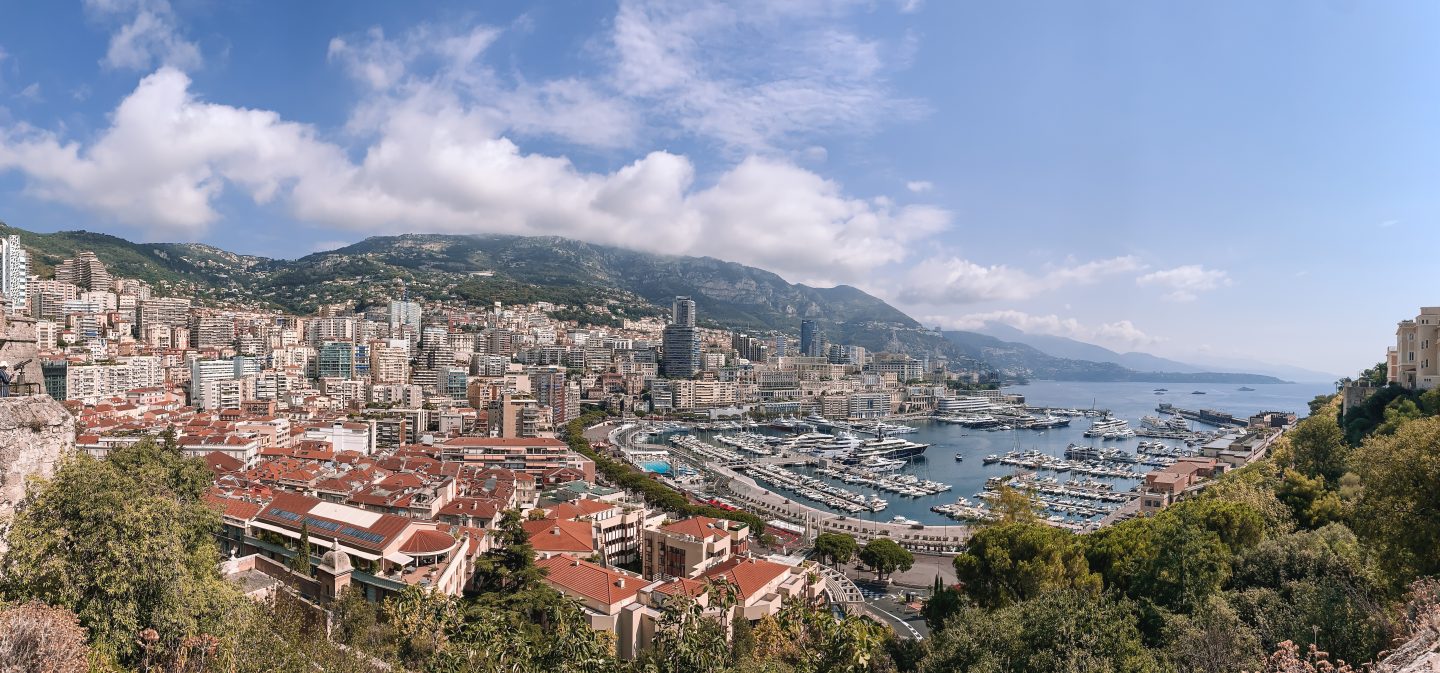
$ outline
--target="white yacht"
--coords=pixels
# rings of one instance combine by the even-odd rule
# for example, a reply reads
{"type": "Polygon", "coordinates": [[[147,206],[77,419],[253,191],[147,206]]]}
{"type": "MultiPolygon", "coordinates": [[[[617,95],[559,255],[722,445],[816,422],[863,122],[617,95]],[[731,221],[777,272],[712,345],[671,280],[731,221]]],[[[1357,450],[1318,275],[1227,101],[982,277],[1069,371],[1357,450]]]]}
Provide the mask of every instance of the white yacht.
{"type": "Polygon", "coordinates": [[[1111,416],[1093,421],[1091,426],[1083,435],[1087,437],[1109,439],[1117,439],[1125,436],[1134,437],[1134,431],[1130,429],[1127,422],[1121,419],[1116,419],[1111,416]]]}

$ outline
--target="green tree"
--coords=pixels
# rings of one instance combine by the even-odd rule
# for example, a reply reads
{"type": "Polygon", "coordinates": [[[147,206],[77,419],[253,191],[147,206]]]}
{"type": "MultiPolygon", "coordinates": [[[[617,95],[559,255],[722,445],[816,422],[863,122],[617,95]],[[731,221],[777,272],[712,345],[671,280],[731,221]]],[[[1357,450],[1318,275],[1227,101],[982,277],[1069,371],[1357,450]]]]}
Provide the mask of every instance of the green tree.
{"type": "Polygon", "coordinates": [[[652,645],[643,655],[643,670],[647,673],[717,673],[724,669],[730,654],[724,626],[715,616],[706,615],[704,607],[688,595],[680,594],[668,599],[661,613],[652,645]]]}
{"type": "Polygon", "coordinates": [[[1307,405],[1311,416],[1319,415],[1321,410],[1330,405],[1333,400],[1337,399],[1338,395],[1333,394],[1327,395],[1318,395],[1308,402],[1307,405]]]}
{"type": "Polygon", "coordinates": [[[1383,422],[1373,431],[1377,434],[1385,435],[1392,434],[1407,422],[1426,416],[1415,400],[1405,397],[1398,397],[1385,407],[1383,414],[1383,422]]]}
{"type": "Polygon", "coordinates": [[[544,575],[535,564],[535,552],[524,529],[524,520],[517,510],[505,510],[497,525],[496,538],[499,546],[484,553],[476,559],[474,584],[480,591],[515,594],[537,585],[544,575]]]}
{"type": "Polygon", "coordinates": [[[914,559],[913,554],[893,541],[885,538],[881,538],[868,542],[859,553],[859,559],[876,572],[877,580],[884,580],[886,576],[896,571],[906,571],[913,567],[914,559]]]}
{"type": "Polygon", "coordinates": [[[991,509],[1001,524],[1018,523],[1031,523],[1038,519],[1038,510],[1034,501],[1028,493],[1003,484],[996,491],[997,496],[991,509]]]}
{"type": "Polygon", "coordinates": [[[1344,434],[1339,427],[1328,419],[1321,417],[1310,417],[1301,421],[1286,436],[1290,449],[1290,459],[1295,469],[1305,476],[1319,476],[1334,484],[1345,471],[1345,461],[1349,451],[1344,434]]]}
{"type": "Polygon", "coordinates": [[[1240,504],[1253,510],[1261,517],[1263,528],[1261,537],[1270,538],[1291,532],[1295,527],[1294,516],[1290,508],[1279,500],[1275,492],[1281,480],[1281,473],[1275,461],[1266,460],[1256,462],[1240,469],[1227,471],[1201,492],[1200,498],[1240,504]]]}
{"type": "Polygon", "coordinates": [[[831,564],[838,566],[848,563],[854,556],[858,549],[858,544],[853,536],[841,533],[822,533],[815,539],[814,550],[823,559],[828,559],[831,564]]]}
{"type": "Polygon", "coordinates": [[[1101,587],[1100,577],[1091,572],[1082,547],[1074,534],[1039,523],[1012,523],[982,528],[973,535],[963,553],[955,557],[953,563],[965,592],[982,607],[993,608],[1029,599],[1046,592],[1069,589],[1098,592],[1101,587]]]}
{"type": "Polygon", "coordinates": [[[928,654],[920,661],[920,673],[948,673],[954,671],[997,673],[1027,673],[1039,671],[1145,673],[1161,670],[1157,659],[1143,644],[1132,607],[1090,591],[1049,591],[1034,598],[992,610],[970,607],[953,617],[944,629],[933,635],[928,654]]]}
{"type": "Polygon", "coordinates": [[[220,526],[219,516],[200,499],[211,478],[202,461],[186,459],[147,440],[116,450],[104,461],[80,454],[67,458],[50,480],[36,483],[36,490],[15,517],[8,538],[12,546],[0,565],[4,594],[13,599],[36,599],[74,612],[90,634],[92,643],[102,655],[113,655],[123,663],[136,663],[142,653],[135,636],[143,629],[154,629],[152,652],[175,652],[187,636],[218,632],[240,600],[237,593],[217,575],[218,551],[212,535],[220,526]]]}
{"type": "Polygon", "coordinates": [[[1357,532],[1378,549],[1392,579],[1398,586],[1417,576],[1440,574],[1440,417],[1431,417],[1408,423],[1391,435],[1369,437],[1353,456],[1349,464],[1363,484],[1354,506],[1353,517],[1357,532]]]}
{"type": "Polygon", "coordinates": [[[1259,638],[1239,617],[1223,598],[1212,595],[1193,615],[1172,615],[1165,628],[1165,658],[1177,673],[1228,673],[1259,670],[1263,655],[1259,638]]]}
{"type": "Polygon", "coordinates": [[[1287,639],[1305,646],[1313,643],[1349,661],[1369,661],[1384,643],[1384,635],[1390,627],[1385,589],[1369,560],[1369,554],[1350,530],[1339,524],[1331,524],[1314,531],[1302,531],[1264,542],[1238,557],[1230,584],[1232,603],[1243,620],[1254,627],[1263,644],[1270,648],[1287,639]]]}
{"type": "MultiPolygon", "coordinates": [[[[1141,604],[1152,604],[1171,611],[1191,612],[1220,590],[1230,575],[1232,558],[1237,553],[1258,543],[1264,530],[1263,519],[1252,509],[1244,504],[1215,500],[1197,499],[1178,503],[1152,517],[1126,521],[1084,537],[1089,565],[1103,576],[1106,587],[1121,591],[1141,604]]],[[[1153,634],[1158,625],[1152,620],[1146,623],[1147,633],[1153,634]]]]}
{"type": "Polygon", "coordinates": [[[1310,478],[1293,469],[1287,468],[1275,494],[1292,512],[1295,519],[1304,527],[1313,529],[1343,518],[1344,512],[1339,493],[1326,489],[1324,479],[1318,476],[1310,478]]]}
{"type": "Polygon", "coordinates": [[[964,605],[963,594],[959,589],[945,585],[937,574],[930,596],[924,603],[922,610],[927,626],[933,631],[937,631],[943,628],[946,621],[952,616],[960,611],[964,605]]]}
{"type": "Polygon", "coordinates": [[[296,573],[306,577],[311,576],[311,552],[309,532],[307,523],[302,522],[300,538],[295,550],[295,554],[289,559],[288,565],[290,569],[296,573]]]}

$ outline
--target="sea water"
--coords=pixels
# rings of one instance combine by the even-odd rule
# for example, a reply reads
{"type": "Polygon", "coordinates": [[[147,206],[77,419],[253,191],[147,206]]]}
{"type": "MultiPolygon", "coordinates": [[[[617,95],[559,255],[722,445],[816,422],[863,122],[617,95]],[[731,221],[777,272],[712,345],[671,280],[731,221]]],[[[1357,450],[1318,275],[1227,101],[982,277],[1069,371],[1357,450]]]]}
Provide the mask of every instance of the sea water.
{"type": "MultiPolygon", "coordinates": [[[[1134,454],[1139,441],[1156,441],[1143,438],[1108,440],[1083,437],[1093,419],[1075,416],[1068,427],[1040,430],[989,431],[926,420],[906,422],[918,431],[897,437],[930,445],[925,454],[897,472],[953,485],[953,490],[930,496],[910,497],[825,478],[836,486],[867,495],[874,493],[890,503],[885,510],[852,515],[860,518],[887,521],[899,516],[930,524],[956,523],[951,519],[929,510],[936,505],[955,502],[961,496],[978,503],[976,496],[989,477],[1013,474],[1021,468],[999,464],[982,465],[985,455],[1035,449],[1060,458],[1070,443],[1120,449],[1134,454]],[[958,453],[964,461],[954,460],[958,453]]],[[[1244,418],[1261,411],[1293,412],[1303,417],[1308,411],[1307,403],[1317,395],[1334,393],[1332,383],[1256,384],[1253,392],[1238,390],[1239,384],[1098,383],[1041,381],[1005,388],[1005,393],[1024,395],[1028,405],[1082,410],[1105,409],[1139,430],[1142,416],[1157,415],[1156,406],[1163,401],[1187,410],[1212,409],[1244,418]],[[1169,388],[1168,392],[1155,394],[1156,388],[1169,388]]],[[[1137,481],[1129,479],[1098,479],[1113,484],[1117,491],[1129,490],[1137,481]]],[[[824,505],[782,490],[778,493],[824,510],[824,505]]],[[[1192,428],[1211,431],[1215,427],[1191,421],[1192,428]]],[[[1083,476],[1040,472],[1064,480],[1083,476]]],[[[791,468],[798,472],[820,476],[805,468],[791,468]]]]}

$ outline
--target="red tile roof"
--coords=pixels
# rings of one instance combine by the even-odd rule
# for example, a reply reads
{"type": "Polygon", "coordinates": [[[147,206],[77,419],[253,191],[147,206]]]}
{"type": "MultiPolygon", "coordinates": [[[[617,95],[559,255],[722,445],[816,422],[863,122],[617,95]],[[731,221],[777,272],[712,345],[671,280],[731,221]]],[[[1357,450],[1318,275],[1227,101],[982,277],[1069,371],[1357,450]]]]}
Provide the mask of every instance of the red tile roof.
{"type": "Polygon", "coordinates": [[[403,553],[415,555],[432,555],[441,553],[456,545],[456,540],[447,533],[436,530],[421,529],[416,531],[402,546],[399,550],[403,553]]]}
{"type": "Polygon", "coordinates": [[[528,521],[523,524],[531,545],[537,552],[570,552],[589,553],[594,551],[592,529],[590,523],[545,519],[536,521],[528,521]]]}
{"type": "Polygon", "coordinates": [[[663,531],[688,535],[701,539],[712,539],[728,535],[727,531],[718,527],[720,519],[697,516],[669,524],[661,527],[663,531]]]}
{"type": "Polygon", "coordinates": [[[737,590],[741,599],[745,601],[775,579],[792,571],[790,566],[752,557],[734,557],[706,571],[703,576],[714,580],[723,579],[731,583],[737,590]]]}
{"type": "Polygon", "coordinates": [[[570,594],[584,597],[609,606],[614,606],[634,598],[645,582],[641,578],[605,568],[595,564],[562,554],[536,562],[538,566],[546,571],[546,581],[562,591],[570,594]]]}
{"type": "Polygon", "coordinates": [[[593,516],[602,512],[606,512],[618,508],[613,504],[587,499],[580,499],[575,501],[562,503],[546,509],[547,518],[566,520],[574,520],[584,517],[593,516]]]}

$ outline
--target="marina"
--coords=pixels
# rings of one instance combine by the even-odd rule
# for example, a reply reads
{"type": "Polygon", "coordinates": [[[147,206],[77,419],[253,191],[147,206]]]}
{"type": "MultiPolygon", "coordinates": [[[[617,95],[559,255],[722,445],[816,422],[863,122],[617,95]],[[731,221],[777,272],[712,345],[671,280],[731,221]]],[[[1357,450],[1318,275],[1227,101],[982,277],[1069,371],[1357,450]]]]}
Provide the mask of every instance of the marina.
{"type": "MultiPolygon", "coordinates": [[[[897,517],[929,526],[986,520],[991,493],[1003,482],[1031,495],[1045,520],[1057,526],[1084,529],[1136,496],[1133,490],[1148,472],[1197,453],[1206,442],[1235,430],[1156,410],[1168,395],[1189,395],[1189,389],[1156,395],[1152,385],[1041,382],[1005,390],[1026,395],[1025,405],[1006,405],[979,398],[956,398],[972,409],[926,418],[886,419],[883,437],[875,435],[875,422],[832,422],[811,414],[758,422],[655,423],[646,426],[652,442],[672,448],[671,464],[704,461],[726,466],[787,499],[851,518],[893,525],[897,517]],[[1106,420],[1124,422],[1108,427],[1114,438],[1084,436],[1106,420]]],[[[1262,386],[1258,392],[1211,390],[1209,400],[1238,418],[1267,409],[1302,410],[1317,386],[1262,386]],[[1289,389],[1289,396],[1275,396],[1275,389],[1289,389]]],[[[724,501],[727,493],[697,492],[698,499],[724,501]]]]}

